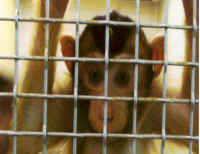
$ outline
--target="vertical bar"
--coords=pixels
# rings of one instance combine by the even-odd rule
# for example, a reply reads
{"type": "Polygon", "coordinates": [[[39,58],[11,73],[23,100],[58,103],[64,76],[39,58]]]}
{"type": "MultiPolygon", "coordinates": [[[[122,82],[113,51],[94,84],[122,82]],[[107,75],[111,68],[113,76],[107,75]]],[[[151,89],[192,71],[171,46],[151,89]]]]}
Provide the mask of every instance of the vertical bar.
{"type": "MultiPolygon", "coordinates": [[[[45,53],[44,57],[45,55],[44,64],[44,94],[48,94],[48,60],[49,52],[48,54],[49,48],[49,23],[45,23],[45,53]]],[[[47,152],[47,107],[48,99],[44,99],[43,114],[43,153],[46,154],[47,152]]],[[[50,17],[50,0],[46,0],[45,7],[45,17],[48,18],[50,17]]]]}
{"type": "MultiPolygon", "coordinates": [[[[192,67],[192,71],[191,84],[191,97],[190,114],[189,135],[192,136],[193,136],[193,130],[194,116],[195,100],[195,67],[192,67]]],[[[193,0],[193,30],[192,47],[192,62],[195,62],[196,52],[196,34],[197,30],[196,17],[196,0],[193,0]]],[[[193,141],[192,138],[189,142],[189,154],[192,154],[193,141]]]]}
{"type": "MultiPolygon", "coordinates": [[[[19,62],[16,58],[15,61],[14,79],[13,94],[13,127],[15,133],[17,130],[17,92],[18,88],[19,72],[19,62]]],[[[20,7],[20,0],[16,0],[16,12],[15,29],[15,56],[18,56],[19,54],[19,23],[20,7]]],[[[16,154],[17,154],[17,136],[13,136],[13,153],[16,154]]]]}
{"type": "MultiPolygon", "coordinates": [[[[137,107],[138,91],[138,64],[135,64],[134,70],[135,68],[134,75],[134,98],[133,115],[133,134],[136,134],[137,132],[137,107]]],[[[139,56],[139,39],[140,23],[140,0],[137,0],[136,3],[136,25],[135,42],[135,60],[138,60],[139,56]]],[[[136,146],[137,140],[135,139],[133,139],[132,147],[133,151],[133,152],[131,153],[136,154],[136,146]]]]}
{"type": "MultiPolygon", "coordinates": [[[[106,25],[105,38],[106,36],[105,41],[105,66],[104,83],[104,96],[107,97],[108,95],[108,77],[109,69],[108,71],[109,63],[109,36],[110,38],[109,33],[109,24],[106,25]]],[[[104,101],[104,119],[103,138],[104,136],[103,141],[103,154],[107,154],[107,117],[108,105],[108,101],[104,101]]],[[[110,0],[106,0],[106,22],[109,22],[110,18],[110,0]]]]}
{"type": "MultiPolygon", "coordinates": [[[[73,133],[77,133],[77,125],[78,109],[78,77],[79,71],[78,73],[79,66],[79,62],[75,62],[75,69],[74,74],[75,72],[74,77],[75,75],[74,80],[74,114],[73,129],[73,133]]],[[[79,31],[80,15],[80,0],[76,0],[76,30],[75,47],[75,57],[78,58],[79,56],[79,31]]],[[[74,137],[73,140],[73,154],[77,154],[77,137],[74,137]]]]}
{"type": "MultiPolygon", "coordinates": [[[[165,14],[164,23],[167,25],[164,30],[165,31],[164,36],[164,76],[163,80],[162,97],[165,98],[166,98],[166,93],[167,77],[167,73],[168,57],[167,45],[168,37],[168,26],[167,28],[168,24],[168,0],[165,0],[165,14]]],[[[166,132],[166,103],[163,102],[162,111],[162,139],[161,150],[161,154],[165,154],[165,148],[166,132]]]]}

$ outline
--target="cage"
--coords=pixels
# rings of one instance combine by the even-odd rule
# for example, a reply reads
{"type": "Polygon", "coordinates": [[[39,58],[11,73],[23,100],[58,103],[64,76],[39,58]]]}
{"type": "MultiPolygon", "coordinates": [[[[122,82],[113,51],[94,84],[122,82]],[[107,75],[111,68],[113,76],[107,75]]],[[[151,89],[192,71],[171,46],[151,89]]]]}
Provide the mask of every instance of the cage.
{"type": "MultiPolygon", "coordinates": [[[[10,1],[0,0],[0,85],[0,108],[0,154],[11,153],[47,154],[82,153],[100,153],[104,154],[123,153],[143,154],[148,153],[198,153],[198,105],[199,81],[198,37],[198,0],[188,2],[177,0],[111,0],[99,1],[61,0],[57,2],[52,0],[35,0],[30,1],[22,0],[10,1]],[[105,26],[104,53],[103,58],[85,57],[81,55],[82,45],[80,41],[83,32],[88,25],[105,26]],[[135,28],[134,39],[132,43],[134,47],[133,52],[134,58],[128,59],[121,59],[110,56],[111,39],[116,27],[135,28]],[[88,63],[96,69],[100,62],[103,69],[103,78],[101,94],[81,94],[80,89],[80,78],[85,75],[79,69],[84,63],[88,63]],[[115,133],[109,130],[109,124],[110,102],[116,102],[128,103],[132,104],[130,119],[126,118],[128,124],[131,120],[130,130],[115,133]],[[118,88],[121,93],[113,94],[112,89],[112,82],[110,72],[116,65],[121,65],[123,71],[133,64],[132,74],[131,91],[130,95],[122,95],[123,88],[118,88]],[[144,31],[148,44],[157,37],[163,36],[163,59],[146,59],[140,58],[141,48],[141,28],[144,31]],[[140,77],[140,66],[150,66],[155,70],[153,66],[162,67],[160,74],[151,80],[151,86],[148,90],[150,94],[143,96],[140,87],[140,81],[149,77],[140,77]],[[103,103],[102,131],[90,125],[88,111],[92,100],[103,103]],[[74,56],[63,57],[60,37],[64,35],[69,35],[74,37],[75,44],[74,49],[74,56]],[[132,20],[128,22],[118,21],[113,21],[110,16],[113,10],[119,12],[123,17],[127,16],[132,20]],[[11,99],[12,116],[5,120],[6,112],[2,104],[11,99]],[[67,62],[74,63],[73,71],[65,67],[67,62]],[[88,102],[86,109],[80,109],[81,103],[87,100],[88,102]],[[99,15],[105,15],[103,20],[92,19],[99,15]],[[89,126],[86,130],[80,132],[78,127],[89,126]],[[189,10],[190,22],[188,22],[187,9],[189,10]],[[143,105],[149,107],[143,111],[143,105]],[[145,122],[140,126],[140,120],[145,122]],[[13,82],[13,86],[7,88],[13,82]],[[139,119],[140,113],[143,117],[139,119]]],[[[93,115],[99,113],[100,107],[96,106],[93,115]]],[[[120,113],[124,108],[118,108],[116,114],[120,113]]],[[[99,87],[94,86],[93,90],[97,92],[99,87]]],[[[119,126],[123,124],[117,121],[119,126]]],[[[90,69],[86,67],[86,72],[90,69]]]]}

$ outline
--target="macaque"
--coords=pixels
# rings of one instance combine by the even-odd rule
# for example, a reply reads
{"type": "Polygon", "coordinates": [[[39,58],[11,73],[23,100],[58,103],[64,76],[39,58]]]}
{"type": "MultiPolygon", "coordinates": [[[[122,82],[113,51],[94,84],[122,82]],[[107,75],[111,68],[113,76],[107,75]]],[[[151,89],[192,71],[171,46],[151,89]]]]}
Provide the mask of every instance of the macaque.
{"type": "MultiPolygon", "coordinates": [[[[12,113],[12,98],[10,97],[4,97],[0,98],[0,130],[8,130],[9,128],[9,123],[11,119],[12,113]]],[[[0,92],[11,92],[12,90],[12,83],[8,80],[2,77],[0,77],[0,92]]],[[[0,134],[0,154],[4,154],[8,151],[8,147],[9,143],[8,136],[1,136],[0,134]]]]}
{"type": "MultiPolygon", "coordinates": [[[[135,68],[133,63],[113,63],[109,62],[108,85],[108,96],[132,97],[134,93],[134,70],[135,68]]],[[[81,95],[104,96],[104,72],[105,66],[104,62],[79,62],[79,79],[78,94],[81,95]]],[[[111,25],[109,31],[110,31],[109,50],[109,57],[116,59],[131,59],[135,58],[135,27],[115,26],[111,25]]],[[[104,100],[85,100],[87,101],[80,100],[78,103],[78,132],[103,132],[104,110],[104,100]]],[[[132,118],[133,102],[126,102],[113,100],[108,102],[107,123],[107,129],[108,133],[132,133],[132,118]]],[[[99,58],[104,58],[105,52],[105,25],[87,25],[80,37],[80,42],[79,51],[80,57],[99,58]]],[[[138,73],[138,97],[148,97],[152,79],[158,75],[161,72],[162,66],[156,64],[154,71],[152,65],[143,64],[139,64],[138,73]]],[[[163,60],[163,51],[153,50],[152,46],[148,42],[142,29],[140,29],[139,36],[139,59],[156,60],[163,60]]],[[[66,35],[61,38],[62,53],[66,57],[70,57],[74,56],[75,50],[75,40],[70,36],[66,35]]],[[[121,15],[118,12],[114,11],[110,15],[110,20],[114,21],[133,22],[129,17],[121,15]]],[[[145,105],[140,102],[138,105],[138,113],[137,120],[140,121],[142,111],[145,105]]],[[[74,73],[74,62],[66,61],[66,65],[72,74],[74,73]]],[[[96,20],[105,20],[105,16],[98,16],[93,19],[96,20]]],[[[87,139],[83,142],[87,147],[87,142],[91,143],[97,139],[87,141],[87,139]]],[[[111,139],[111,144],[120,145],[116,141],[111,139]]],[[[101,146],[101,142],[97,141],[98,148],[101,146]]],[[[120,142],[120,144],[124,143],[124,147],[127,142],[120,142]]],[[[80,149],[86,148],[84,146],[80,149]]],[[[86,151],[90,149],[86,149],[86,151]]]]}

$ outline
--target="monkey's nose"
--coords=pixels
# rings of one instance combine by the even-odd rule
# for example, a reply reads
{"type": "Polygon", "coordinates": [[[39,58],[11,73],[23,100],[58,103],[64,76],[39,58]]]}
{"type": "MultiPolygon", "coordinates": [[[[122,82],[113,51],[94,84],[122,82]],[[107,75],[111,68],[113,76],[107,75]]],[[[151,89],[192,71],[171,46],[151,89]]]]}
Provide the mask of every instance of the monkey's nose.
{"type": "MultiPolygon", "coordinates": [[[[108,123],[112,121],[114,118],[112,110],[112,108],[111,104],[108,104],[107,115],[107,121],[108,123]]],[[[104,115],[105,117],[104,110],[104,105],[102,105],[100,111],[100,117],[103,122],[104,119],[104,115]]]]}
{"type": "MultiPolygon", "coordinates": [[[[114,118],[112,114],[107,114],[107,122],[111,122],[114,118]]],[[[101,118],[102,122],[104,119],[104,114],[102,114],[100,118],[101,118]]]]}

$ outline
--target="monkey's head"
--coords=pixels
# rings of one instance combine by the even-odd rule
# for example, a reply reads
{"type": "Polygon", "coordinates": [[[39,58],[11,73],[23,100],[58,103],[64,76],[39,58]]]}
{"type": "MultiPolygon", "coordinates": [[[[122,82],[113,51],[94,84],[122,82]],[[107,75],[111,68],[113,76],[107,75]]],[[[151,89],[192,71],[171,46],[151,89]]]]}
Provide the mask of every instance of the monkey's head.
{"type": "MultiPolygon", "coordinates": [[[[118,63],[110,62],[108,69],[108,96],[133,97],[134,95],[134,87],[135,81],[134,74],[135,70],[134,63],[118,63]]],[[[109,29],[110,34],[109,37],[109,58],[116,59],[135,59],[135,41],[136,31],[135,27],[119,26],[111,25],[109,29]]],[[[105,91],[104,90],[105,62],[80,62],[79,69],[79,94],[99,96],[104,96],[105,91]]],[[[106,25],[87,25],[80,37],[80,42],[79,51],[80,57],[99,58],[104,58],[105,52],[105,37],[106,25]]],[[[131,113],[133,109],[130,107],[134,102],[126,102],[113,100],[108,102],[107,122],[107,126],[108,132],[112,132],[115,133],[124,131],[126,129],[127,131],[127,124],[131,121],[131,113]]],[[[140,64],[138,67],[138,96],[143,97],[147,96],[150,89],[151,83],[153,76],[161,71],[161,67],[154,72],[151,65],[140,64]]],[[[89,122],[93,129],[98,132],[102,132],[103,128],[104,114],[104,100],[91,100],[89,105],[88,116],[89,122]]],[[[153,52],[152,48],[148,42],[143,31],[140,28],[139,37],[139,59],[157,60],[159,56],[154,56],[159,52],[153,52]]],[[[70,57],[74,56],[75,43],[73,38],[69,36],[63,36],[61,39],[62,51],[64,56],[70,57]]],[[[129,22],[133,22],[130,18],[121,15],[114,11],[110,15],[110,20],[115,21],[129,22]]],[[[73,62],[66,62],[68,69],[73,73],[73,62]]],[[[104,16],[98,16],[93,19],[96,20],[104,20],[107,18],[104,16]]]]}

